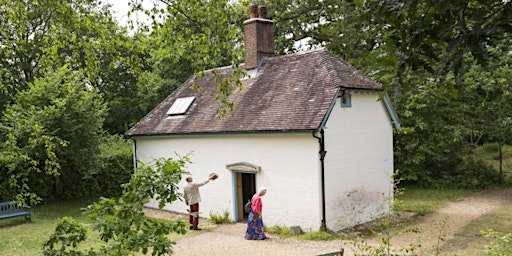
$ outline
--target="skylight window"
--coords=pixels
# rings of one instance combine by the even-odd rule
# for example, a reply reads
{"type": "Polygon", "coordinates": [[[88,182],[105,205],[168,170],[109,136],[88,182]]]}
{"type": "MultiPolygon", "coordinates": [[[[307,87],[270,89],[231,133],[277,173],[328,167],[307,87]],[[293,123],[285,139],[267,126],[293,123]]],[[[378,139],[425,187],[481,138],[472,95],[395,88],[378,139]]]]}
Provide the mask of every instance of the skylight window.
{"type": "Polygon", "coordinates": [[[195,97],[191,96],[193,97],[188,97],[180,98],[176,99],[176,100],[172,105],[167,112],[167,115],[172,115],[170,116],[177,115],[181,115],[185,114],[187,110],[188,110],[195,98],[195,97]]]}

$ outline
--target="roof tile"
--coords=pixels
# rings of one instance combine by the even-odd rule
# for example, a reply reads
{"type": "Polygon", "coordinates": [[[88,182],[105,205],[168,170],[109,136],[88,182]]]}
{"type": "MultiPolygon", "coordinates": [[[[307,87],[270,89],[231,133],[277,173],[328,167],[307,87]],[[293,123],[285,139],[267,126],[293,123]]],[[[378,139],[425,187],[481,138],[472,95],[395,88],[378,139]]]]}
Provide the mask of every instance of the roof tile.
{"type": "MultiPolygon", "coordinates": [[[[380,90],[381,86],[323,48],[306,52],[266,58],[256,77],[243,80],[243,89],[234,91],[230,98],[234,104],[234,110],[222,118],[218,118],[217,114],[221,104],[216,100],[217,88],[212,70],[206,72],[202,78],[194,83],[202,89],[198,90],[192,88],[194,77],[192,77],[170,95],[126,133],[129,136],[210,133],[251,132],[306,131],[319,129],[337,95],[338,88],[365,90],[380,90]],[[169,116],[165,114],[176,99],[194,95],[195,99],[184,116],[169,116]]],[[[228,76],[232,71],[231,66],[215,69],[228,76]]]]}

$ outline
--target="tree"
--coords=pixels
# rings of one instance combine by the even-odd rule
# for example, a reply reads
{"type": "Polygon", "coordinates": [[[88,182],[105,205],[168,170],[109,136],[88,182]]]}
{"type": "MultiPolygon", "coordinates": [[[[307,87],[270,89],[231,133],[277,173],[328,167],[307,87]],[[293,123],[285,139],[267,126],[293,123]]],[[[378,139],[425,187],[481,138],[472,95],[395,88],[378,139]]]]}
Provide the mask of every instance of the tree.
{"type": "MultiPolygon", "coordinates": [[[[64,0],[51,1],[45,0],[28,1],[24,0],[16,1],[0,0],[0,68],[2,91],[2,107],[14,97],[17,91],[26,89],[29,83],[42,76],[46,71],[59,67],[73,56],[70,48],[81,49],[86,41],[84,38],[85,32],[90,32],[86,25],[96,24],[93,17],[84,11],[94,9],[95,0],[86,0],[76,1],[74,6],[70,1],[64,0]],[[68,44],[74,39],[76,44],[68,44]],[[81,29],[78,24],[84,25],[81,29]]],[[[84,56],[81,61],[87,61],[84,56]]],[[[75,63],[80,62],[75,57],[75,63]]]]}
{"type": "Polygon", "coordinates": [[[85,212],[94,229],[100,232],[100,238],[105,244],[97,250],[91,249],[85,252],[80,251],[76,249],[77,245],[87,239],[86,230],[83,225],[70,218],[64,217],[58,224],[55,231],[45,243],[43,254],[47,256],[68,255],[132,255],[136,253],[159,255],[167,255],[172,254],[172,245],[176,243],[168,239],[167,235],[173,232],[184,235],[186,224],[179,220],[159,220],[147,217],[143,212],[143,207],[150,199],[155,198],[159,204],[159,208],[163,208],[166,204],[182,199],[182,195],[179,191],[177,185],[182,180],[182,175],[187,173],[184,168],[190,159],[186,156],[177,160],[170,158],[156,160],[150,165],[141,164],[136,170],[129,183],[125,184],[122,196],[118,199],[103,198],[88,206],[85,212]]]}
{"type": "Polygon", "coordinates": [[[11,188],[8,194],[1,194],[2,198],[15,197],[35,203],[42,197],[54,196],[63,197],[76,197],[86,195],[91,181],[88,172],[95,163],[95,156],[98,151],[103,121],[106,109],[101,97],[97,90],[87,85],[80,74],[66,68],[62,68],[42,78],[36,78],[29,86],[27,90],[18,92],[13,103],[7,107],[0,125],[1,143],[2,152],[0,156],[1,173],[0,180],[2,187],[11,188]]]}
{"type": "Polygon", "coordinates": [[[472,120],[465,125],[469,128],[468,133],[472,143],[478,145],[487,142],[497,142],[499,146],[500,172],[503,176],[503,169],[502,162],[503,156],[500,148],[507,143],[512,143],[512,82],[509,80],[512,75],[512,49],[506,40],[494,47],[490,48],[489,52],[493,58],[491,62],[486,66],[484,66],[474,63],[464,76],[463,89],[464,87],[463,100],[467,103],[466,120],[472,120]]]}
{"type": "Polygon", "coordinates": [[[511,16],[512,12],[512,6],[509,1],[494,0],[490,1],[477,0],[455,1],[432,1],[410,0],[406,1],[390,0],[383,1],[369,1],[368,5],[371,10],[372,19],[381,26],[382,30],[389,36],[386,43],[393,46],[402,64],[415,70],[424,69],[433,72],[432,66],[433,62],[444,61],[444,66],[436,71],[441,75],[453,72],[457,75],[465,73],[468,67],[465,62],[465,55],[469,53],[481,64],[487,63],[489,54],[488,47],[493,45],[512,30],[511,16]]]}
{"type": "MultiPolygon", "coordinates": [[[[156,73],[173,68],[176,69],[168,74],[176,74],[176,70],[184,70],[190,71],[178,75],[188,75],[195,74],[200,77],[205,70],[228,65],[233,67],[234,71],[232,75],[223,78],[218,74],[219,81],[218,90],[218,100],[225,106],[220,111],[221,116],[234,106],[228,99],[232,91],[241,87],[241,79],[245,76],[245,72],[240,66],[243,54],[242,41],[242,23],[245,18],[247,7],[241,5],[236,2],[227,0],[186,1],[164,0],[155,1],[163,4],[149,10],[144,9],[139,0],[131,0],[132,11],[142,10],[147,13],[153,20],[151,35],[158,43],[158,49],[152,53],[156,73]],[[170,65],[164,69],[163,65],[170,65]]],[[[170,79],[166,75],[163,79],[170,79]]]]}
{"type": "Polygon", "coordinates": [[[139,105],[133,101],[143,101],[136,97],[144,93],[139,93],[138,83],[139,73],[146,72],[150,67],[146,61],[148,54],[140,45],[138,38],[129,36],[126,30],[115,23],[109,9],[98,0],[22,0],[18,1],[0,0],[0,112],[11,103],[17,92],[26,89],[34,79],[43,77],[47,73],[66,65],[72,70],[80,72],[89,85],[99,89],[109,107],[109,112],[105,120],[105,129],[111,133],[123,133],[146,113],[148,109],[132,108],[139,105]]]}

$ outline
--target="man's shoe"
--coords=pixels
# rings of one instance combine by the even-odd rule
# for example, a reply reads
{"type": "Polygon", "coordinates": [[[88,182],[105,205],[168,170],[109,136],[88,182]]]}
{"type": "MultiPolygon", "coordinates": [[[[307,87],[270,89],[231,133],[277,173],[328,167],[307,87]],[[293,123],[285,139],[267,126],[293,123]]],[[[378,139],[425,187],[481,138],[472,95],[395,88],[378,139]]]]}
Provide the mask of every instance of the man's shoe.
{"type": "Polygon", "coordinates": [[[199,228],[195,227],[197,228],[193,228],[193,230],[199,231],[203,229],[199,228]]]}
{"type": "Polygon", "coordinates": [[[193,226],[190,226],[189,229],[192,230],[194,229],[193,226]]]}

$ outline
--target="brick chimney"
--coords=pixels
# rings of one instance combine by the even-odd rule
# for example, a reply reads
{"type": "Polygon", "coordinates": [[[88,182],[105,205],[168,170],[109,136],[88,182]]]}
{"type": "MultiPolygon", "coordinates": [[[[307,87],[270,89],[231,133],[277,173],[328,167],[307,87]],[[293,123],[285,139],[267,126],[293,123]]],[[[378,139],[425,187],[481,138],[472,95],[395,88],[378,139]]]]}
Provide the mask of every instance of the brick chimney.
{"type": "Polygon", "coordinates": [[[245,70],[256,69],[260,61],[263,57],[274,56],[274,44],[273,21],[266,18],[267,10],[264,4],[257,5],[252,3],[249,7],[249,19],[244,22],[244,34],[245,56],[245,70]]]}

